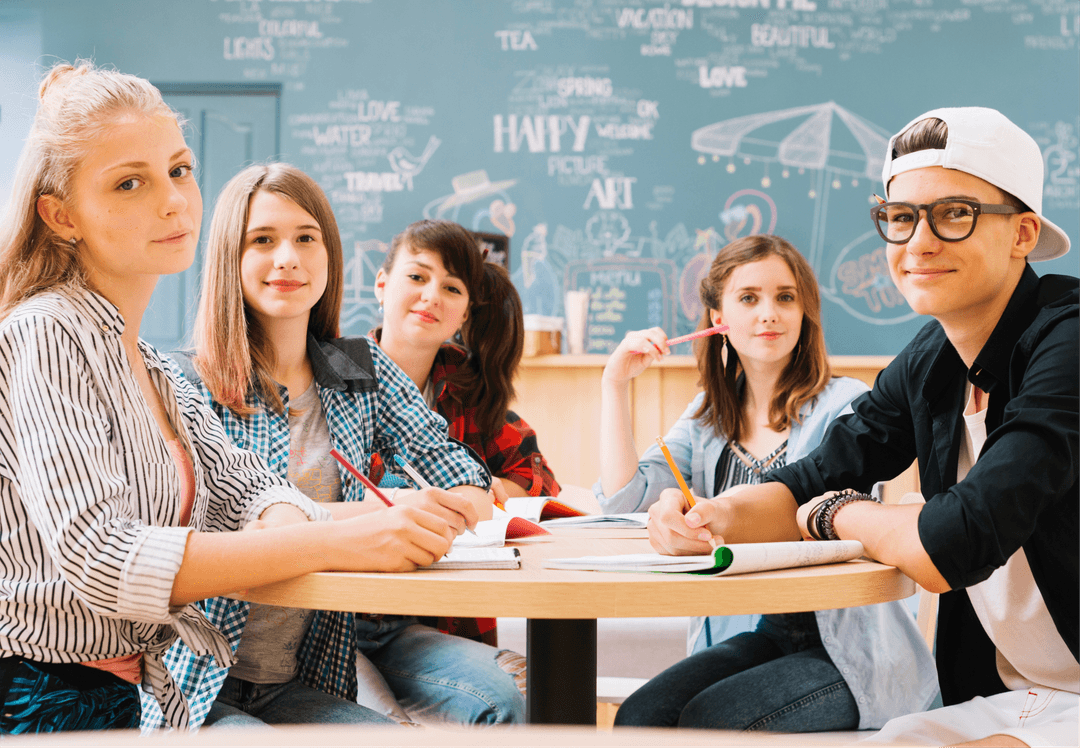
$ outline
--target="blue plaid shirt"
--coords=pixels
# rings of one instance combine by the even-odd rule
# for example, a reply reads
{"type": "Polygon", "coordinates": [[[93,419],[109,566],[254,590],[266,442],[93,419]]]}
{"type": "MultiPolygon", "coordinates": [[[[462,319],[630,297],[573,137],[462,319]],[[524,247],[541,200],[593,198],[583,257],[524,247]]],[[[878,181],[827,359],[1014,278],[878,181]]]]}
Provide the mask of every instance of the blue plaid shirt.
{"type": "MultiPolygon", "coordinates": [[[[466,484],[490,487],[490,477],[484,467],[472,459],[467,448],[447,438],[447,423],[429,408],[413,382],[377,345],[370,345],[373,373],[354,362],[336,346],[309,338],[308,349],[333,446],[364,474],[369,472],[372,453],[379,453],[386,465],[395,465],[392,455],[398,452],[434,485],[447,488],[466,484]]],[[[309,686],[352,701],[357,697],[353,613],[317,611],[298,655],[301,664],[300,679],[309,686]]],[[[279,414],[266,407],[254,393],[248,402],[259,410],[243,419],[213,400],[207,388],[199,386],[203,397],[211,404],[234,443],[263,457],[274,473],[287,478],[290,440],[287,391],[282,390],[286,413],[279,414]]],[[[179,642],[166,653],[164,660],[188,700],[193,730],[203,723],[228,673],[210,657],[200,657],[179,642]]],[[[239,644],[249,609],[249,603],[218,597],[200,603],[208,619],[222,630],[235,652],[239,644]]],[[[341,472],[342,497],[346,502],[363,500],[364,486],[343,468],[341,472]]],[[[165,725],[155,700],[143,698],[142,728],[145,732],[165,725]]]]}

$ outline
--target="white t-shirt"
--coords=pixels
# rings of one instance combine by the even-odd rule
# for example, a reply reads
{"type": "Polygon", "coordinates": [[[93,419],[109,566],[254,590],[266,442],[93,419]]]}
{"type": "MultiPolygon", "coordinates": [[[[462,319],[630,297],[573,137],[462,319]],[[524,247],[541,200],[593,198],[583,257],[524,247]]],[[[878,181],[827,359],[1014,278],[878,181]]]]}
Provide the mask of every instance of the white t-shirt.
{"type": "MultiPolygon", "coordinates": [[[[1080,666],[1057,630],[1032,575],[1024,550],[1020,548],[986,580],[966,589],[974,610],[985,630],[997,649],[997,669],[1002,681],[1009,689],[1017,690],[1040,685],[1080,694],[1080,666]]],[[[977,459],[987,436],[985,423],[986,407],[976,413],[972,396],[973,388],[967,385],[968,401],[964,416],[966,426],[959,454],[957,480],[963,480],[977,459]]]]}

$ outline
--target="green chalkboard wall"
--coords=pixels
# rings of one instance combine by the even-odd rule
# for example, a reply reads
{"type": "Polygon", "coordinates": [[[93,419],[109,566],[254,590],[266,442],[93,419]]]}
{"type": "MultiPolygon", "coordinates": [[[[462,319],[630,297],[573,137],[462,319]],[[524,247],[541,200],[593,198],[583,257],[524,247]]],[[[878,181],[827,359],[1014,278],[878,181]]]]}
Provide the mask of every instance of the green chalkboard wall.
{"type": "MultiPolygon", "coordinates": [[[[1080,2],[1065,0],[377,0],[304,1],[154,0],[0,2],[0,77],[13,82],[0,96],[0,194],[6,194],[14,157],[34,106],[28,65],[86,56],[195,96],[225,96],[193,118],[192,142],[216,142],[206,134],[220,124],[238,144],[228,152],[203,153],[207,212],[224,175],[250,159],[276,158],[292,162],[315,176],[330,196],[343,231],[348,269],[344,322],[347,332],[364,332],[378,315],[371,286],[387,242],[407,223],[422,216],[449,217],[475,230],[510,235],[512,273],[529,312],[560,315],[564,290],[590,287],[593,297],[588,350],[605,353],[630,329],[661,323],[672,336],[692,330],[700,313],[696,286],[713,253],[729,240],[755,231],[787,237],[812,261],[820,279],[830,351],[839,355],[896,353],[925,320],[916,317],[889,281],[881,243],[868,220],[869,196],[879,188],[880,165],[888,135],[921,111],[950,104],[998,107],[1040,141],[1046,162],[1046,215],[1079,239],[1080,2]],[[272,96],[260,116],[231,110],[226,97],[272,96]],[[259,147],[244,127],[270,128],[259,147]]],[[[162,283],[154,303],[172,322],[150,337],[166,347],[181,335],[197,283],[197,267],[186,282],[162,283]]],[[[1079,250],[1036,269],[1077,275],[1079,250]]]]}

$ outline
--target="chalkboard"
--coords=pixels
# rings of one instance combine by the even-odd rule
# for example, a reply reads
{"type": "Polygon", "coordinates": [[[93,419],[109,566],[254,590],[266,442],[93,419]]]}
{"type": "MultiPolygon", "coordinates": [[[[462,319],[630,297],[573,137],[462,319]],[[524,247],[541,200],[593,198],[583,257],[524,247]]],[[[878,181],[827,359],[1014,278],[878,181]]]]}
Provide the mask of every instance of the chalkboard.
{"type": "MultiPolygon", "coordinates": [[[[278,157],[314,175],[330,196],[342,231],[347,265],[345,332],[364,332],[379,315],[371,287],[391,236],[420,216],[452,218],[477,232],[509,236],[511,270],[529,313],[561,315],[565,290],[590,287],[594,306],[588,351],[606,352],[630,329],[659,322],[672,336],[693,330],[701,314],[696,285],[719,247],[751,232],[772,232],[787,238],[809,258],[819,276],[829,350],[836,354],[892,354],[925,322],[911,311],[889,279],[882,244],[868,220],[888,136],[920,112],[942,105],[981,105],[998,108],[1038,139],[1045,158],[1045,213],[1076,241],[1080,236],[1080,57],[1080,4],[1072,0],[361,0],[318,2],[279,0],[112,0],[108,2],[6,0],[0,7],[0,49],[41,51],[33,60],[0,50],[0,72],[19,90],[0,92],[0,195],[4,195],[35,98],[24,67],[84,55],[163,84],[205,86],[276,85],[280,89],[278,157]]],[[[1080,250],[1035,269],[1078,275],[1080,250]]],[[[190,305],[163,284],[155,304],[190,305]]]]}

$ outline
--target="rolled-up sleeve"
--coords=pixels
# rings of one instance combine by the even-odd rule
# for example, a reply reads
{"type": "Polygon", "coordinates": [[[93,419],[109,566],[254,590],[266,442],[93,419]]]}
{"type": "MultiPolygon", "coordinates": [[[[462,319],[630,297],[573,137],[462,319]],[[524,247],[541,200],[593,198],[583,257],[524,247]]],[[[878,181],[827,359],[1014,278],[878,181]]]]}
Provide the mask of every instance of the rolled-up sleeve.
{"type": "MultiPolygon", "coordinates": [[[[640,458],[636,469],[627,484],[610,496],[603,495],[601,481],[597,481],[592,490],[606,513],[646,512],[650,506],[657,501],[661,492],[666,489],[679,487],[676,479],[661,450],[655,444],[650,446],[640,458]]],[[[664,440],[678,469],[688,485],[693,485],[692,462],[693,454],[692,431],[695,415],[705,396],[699,393],[666,435],[664,440]]]]}

